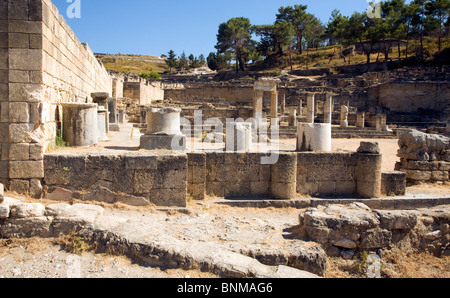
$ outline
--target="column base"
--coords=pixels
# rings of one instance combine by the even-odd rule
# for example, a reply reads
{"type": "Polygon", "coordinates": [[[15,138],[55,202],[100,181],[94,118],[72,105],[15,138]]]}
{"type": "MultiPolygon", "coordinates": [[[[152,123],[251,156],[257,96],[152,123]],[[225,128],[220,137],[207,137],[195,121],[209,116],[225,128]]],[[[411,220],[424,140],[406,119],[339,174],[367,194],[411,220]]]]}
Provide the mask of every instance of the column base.
{"type": "Polygon", "coordinates": [[[153,135],[148,134],[141,136],[140,143],[140,149],[151,150],[186,150],[186,146],[187,144],[185,135],[153,135]]]}

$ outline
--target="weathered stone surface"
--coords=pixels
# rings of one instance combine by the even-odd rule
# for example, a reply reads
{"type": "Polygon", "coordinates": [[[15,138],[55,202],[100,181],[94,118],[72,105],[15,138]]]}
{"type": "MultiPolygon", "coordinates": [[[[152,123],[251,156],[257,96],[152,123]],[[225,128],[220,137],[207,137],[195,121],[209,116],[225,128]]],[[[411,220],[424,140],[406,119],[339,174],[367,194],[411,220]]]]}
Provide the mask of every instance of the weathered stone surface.
{"type": "Polygon", "coordinates": [[[57,187],[52,193],[47,193],[45,198],[49,200],[56,201],[62,201],[69,202],[72,200],[73,192],[62,188],[57,187]]]}
{"type": "Polygon", "coordinates": [[[1,205],[4,201],[4,185],[0,183],[0,203],[1,205]]]}
{"type": "Polygon", "coordinates": [[[379,216],[381,228],[388,230],[408,230],[413,229],[417,225],[418,221],[418,216],[417,212],[411,211],[395,211],[375,210],[376,214],[379,216]]]}
{"type": "Polygon", "coordinates": [[[51,225],[52,221],[50,217],[40,216],[42,217],[37,217],[17,218],[11,219],[4,223],[0,225],[0,236],[9,238],[13,237],[33,237],[37,236],[41,237],[45,237],[49,236],[51,229],[51,225]]]}
{"type": "Polygon", "coordinates": [[[5,219],[9,218],[10,214],[10,210],[9,205],[3,203],[1,204],[0,205],[0,219],[5,219]]]}
{"type": "Polygon", "coordinates": [[[358,153],[362,153],[377,154],[381,154],[381,151],[379,147],[379,143],[377,142],[361,142],[360,146],[357,150],[358,153]]]}
{"type": "Polygon", "coordinates": [[[42,217],[44,214],[45,208],[42,204],[38,203],[25,203],[21,204],[13,205],[11,207],[11,217],[14,218],[19,218],[38,217],[42,217]]]}

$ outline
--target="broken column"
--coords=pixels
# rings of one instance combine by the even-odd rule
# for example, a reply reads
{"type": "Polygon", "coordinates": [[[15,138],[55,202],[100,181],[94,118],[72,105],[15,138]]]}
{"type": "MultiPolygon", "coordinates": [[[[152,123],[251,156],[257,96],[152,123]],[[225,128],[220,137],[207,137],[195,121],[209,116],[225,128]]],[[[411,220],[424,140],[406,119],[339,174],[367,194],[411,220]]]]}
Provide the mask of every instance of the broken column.
{"type": "Polygon", "coordinates": [[[253,116],[255,119],[259,117],[262,117],[263,109],[263,103],[264,91],[254,91],[253,106],[253,116]]]}
{"type": "Polygon", "coordinates": [[[73,147],[86,147],[94,145],[98,143],[97,120],[97,104],[73,103],[62,103],[63,111],[63,140],[73,147]]]}
{"type": "Polygon", "coordinates": [[[109,120],[109,130],[112,131],[120,131],[119,121],[118,116],[117,103],[117,99],[115,98],[108,98],[108,102],[109,120]]]}
{"type": "Polygon", "coordinates": [[[357,119],[356,126],[359,128],[365,128],[365,114],[363,111],[362,113],[358,113],[357,115],[357,119]]]}
{"type": "Polygon", "coordinates": [[[378,143],[374,142],[361,142],[361,146],[357,149],[357,164],[355,169],[357,189],[357,193],[360,197],[367,198],[376,198],[380,197],[381,193],[382,171],[382,155],[378,143]]]}
{"type": "Polygon", "coordinates": [[[295,199],[297,196],[297,154],[292,152],[293,153],[280,153],[279,155],[278,162],[272,165],[271,166],[271,170],[270,193],[273,198],[278,199],[282,199],[286,200],[295,199]]]}
{"type": "Polygon", "coordinates": [[[388,131],[387,120],[387,116],[385,114],[381,114],[376,116],[376,130],[379,131],[388,131]]]}
{"type": "Polygon", "coordinates": [[[159,109],[153,108],[149,108],[146,113],[147,125],[147,130],[145,135],[141,136],[140,143],[140,148],[148,150],[166,149],[167,150],[185,150],[187,145],[186,140],[186,136],[183,135],[181,131],[181,109],[171,108],[163,108],[159,109]]]}
{"type": "Polygon", "coordinates": [[[286,95],[284,95],[282,96],[281,105],[281,115],[284,115],[286,111],[286,95]]]}
{"type": "Polygon", "coordinates": [[[324,123],[331,124],[332,122],[332,118],[333,106],[332,108],[333,102],[333,98],[331,95],[327,94],[326,100],[324,108],[324,123]]]}
{"type": "MultiPolygon", "coordinates": [[[[90,94],[92,98],[94,103],[98,104],[99,109],[100,108],[104,108],[106,110],[107,114],[108,115],[108,105],[109,93],[107,92],[95,92],[90,94]]],[[[108,116],[106,118],[106,134],[110,133],[109,132],[109,116],[108,116]]]]}
{"type": "Polygon", "coordinates": [[[278,92],[276,91],[272,91],[271,94],[271,122],[274,123],[272,119],[276,119],[276,122],[274,122],[278,125],[279,124],[278,111],[278,92]]]}
{"type": "Polygon", "coordinates": [[[347,128],[349,124],[348,123],[348,118],[349,110],[348,106],[342,105],[341,107],[341,111],[340,124],[341,128],[347,128]]]}
{"type": "Polygon", "coordinates": [[[291,113],[289,117],[289,126],[292,127],[297,127],[297,111],[295,108],[291,113]]]}
{"type": "Polygon", "coordinates": [[[98,140],[101,141],[108,141],[109,139],[107,136],[108,131],[107,126],[108,128],[108,110],[102,106],[97,108],[97,120],[98,136],[98,140]]]}
{"type": "Polygon", "coordinates": [[[314,123],[315,121],[315,95],[313,94],[308,94],[307,97],[307,123],[314,123]]]}
{"type": "Polygon", "coordinates": [[[332,147],[332,139],[331,124],[300,123],[297,130],[297,152],[306,151],[316,151],[327,152],[331,151],[332,147]]]}
{"type": "Polygon", "coordinates": [[[252,123],[240,122],[227,122],[226,145],[226,150],[233,152],[246,152],[252,149],[252,123]]]}

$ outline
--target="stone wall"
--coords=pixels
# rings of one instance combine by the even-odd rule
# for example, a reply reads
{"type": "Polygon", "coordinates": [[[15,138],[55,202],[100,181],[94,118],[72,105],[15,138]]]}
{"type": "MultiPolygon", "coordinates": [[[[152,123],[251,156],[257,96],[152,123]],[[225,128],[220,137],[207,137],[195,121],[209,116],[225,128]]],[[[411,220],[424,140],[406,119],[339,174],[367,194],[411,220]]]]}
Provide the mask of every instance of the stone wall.
{"type": "MultiPolygon", "coordinates": [[[[201,199],[206,195],[224,197],[253,197],[287,199],[293,199],[300,195],[343,196],[379,197],[381,193],[381,155],[369,153],[310,153],[306,152],[292,153],[280,153],[278,162],[273,165],[261,164],[261,158],[268,155],[263,153],[226,153],[195,153],[195,162],[189,162],[188,189],[194,198],[201,199]]],[[[188,154],[190,160],[192,155],[188,154]]]]}
{"type": "Polygon", "coordinates": [[[163,100],[164,98],[164,91],[161,87],[159,83],[151,82],[147,80],[139,80],[141,81],[133,82],[127,81],[123,82],[123,97],[132,99],[137,101],[136,103],[140,105],[151,105],[152,101],[163,100]]]}
{"type": "MultiPolygon", "coordinates": [[[[45,176],[44,181],[51,193],[57,188],[63,188],[74,193],[78,198],[82,198],[87,193],[96,193],[100,187],[110,192],[109,196],[133,196],[134,201],[144,198],[149,202],[157,206],[165,206],[186,207],[188,165],[186,154],[168,154],[152,152],[146,154],[136,155],[129,154],[125,155],[89,155],[81,154],[77,155],[63,154],[46,154],[44,161],[45,176]]],[[[92,195],[91,200],[102,200],[100,196],[92,195]]]]}
{"type": "Polygon", "coordinates": [[[396,82],[386,83],[379,86],[379,104],[389,109],[393,112],[410,113],[414,113],[422,110],[425,111],[441,111],[449,105],[450,101],[450,94],[448,90],[450,89],[450,83],[446,82],[400,82],[396,82]]]}
{"type": "Polygon", "coordinates": [[[89,93],[99,91],[111,92],[111,79],[105,69],[95,58],[88,46],[80,43],[50,0],[5,1],[0,2],[0,33],[1,37],[0,48],[0,137],[1,149],[0,180],[10,190],[34,196],[40,195],[42,189],[41,182],[44,176],[43,165],[43,156],[48,144],[54,140],[62,112],[59,104],[66,102],[90,102],[89,93]]]}
{"type": "Polygon", "coordinates": [[[450,138],[445,137],[440,135],[428,134],[413,130],[408,130],[401,133],[399,140],[399,145],[398,156],[400,160],[396,165],[396,170],[406,173],[407,183],[412,184],[427,182],[446,182],[450,181],[450,138]]]}
{"type": "Polygon", "coordinates": [[[197,152],[179,153],[159,151],[149,151],[145,153],[120,155],[90,154],[60,154],[54,153],[46,154],[44,160],[44,181],[50,193],[59,188],[72,192],[71,197],[87,200],[115,201],[118,197],[123,196],[132,201],[147,202],[160,206],[168,206],[185,207],[188,194],[194,199],[202,200],[207,196],[231,198],[236,197],[248,197],[264,199],[295,199],[298,195],[347,196],[369,198],[376,198],[380,196],[381,186],[381,155],[364,152],[358,153],[319,153],[288,152],[280,153],[275,164],[264,164],[261,158],[268,158],[268,153],[197,152]],[[106,194],[109,199],[102,199],[106,194]]]}

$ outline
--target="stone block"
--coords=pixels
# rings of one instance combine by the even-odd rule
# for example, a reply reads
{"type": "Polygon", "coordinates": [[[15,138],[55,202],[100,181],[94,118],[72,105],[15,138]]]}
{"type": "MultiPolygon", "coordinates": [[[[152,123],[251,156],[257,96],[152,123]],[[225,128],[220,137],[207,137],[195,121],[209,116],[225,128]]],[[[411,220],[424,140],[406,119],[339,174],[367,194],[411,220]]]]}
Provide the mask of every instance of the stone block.
{"type": "Polygon", "coordinates": [[[34,161],[43,160],[44,158],[44,146],[41,144],[35,143],[33,143],[29,145],[29,159],[34,161]]]}
{"type": "Polygon", "coordinates": [[[158,166],[158,160],[157,156],[146,156],[138,155],[140,156],[135,156],[127,155],[125,161],[127,170],[157,170],[158,166]]]}
{"type": "Polygon", "coordinates": [[[45,208],[42,204],[38,203],[25,203],[21,204],[13,205],[11,207],[11,217],[14,218],[21,218],[36,217],[40,217],[44,216],[45,208]]]}
{"type": "Polygon", "coordinates": [[[20,70],[13,70],[9,71],[9,82],[14,83],[25,83],[25,84],[30,82],[29,73],[28,71],[20,70]]]}
{"type": "Polygon", "coordinates": [[[10,209],[8,204],[4,204],[0,203],[0,220],[8,219],[10,215],[10,209]]]}
{"type": "Polygon", "coordinates": [[[186,140],[186,136],[182,135],[142,135],[140,141],[140,148],[147,150],[186,150],[187,143],[186,140]]]}
{"type": "Polygon", "coordinates": [[[203,200],[205,199],[206,191],[206,187],[205,183],[188,183],[187,188],[187,192],[196,200],[203,200]]]}
{"type": "Polygon", "coordinates": [[[14,20],[9,20],[8,23],[8,31],[11,32],[23,33],[36,34],[41,34],[42,32],[42,22],[38,21],[15,20],[14,20]]]}
{"type": "Polygon", "coordinates": [[[9,65],[8,62],[8,49],[0,48],[0,69],[4,70],[8,70],[9,65]]]}
{"type": "Polygon", "coordinates": [[[449,181],[449,172],[447,171],[431,171],[432,175],[431,179],[434,181],[449,181]]]}
{"type": "Polygon", "coordinates": [[[58,201],[71,202],[72,200],[72,195],[73,195],[72,191],[67,190],[63,188],[59,188],[58,186],[53,192],[49,193],[46,194],[45,199],[54,201],[58,201]]]}
{"type": "Polygon", "coordinates": [[[9,160],[14,161],[25,161],[29,160],[29,151],[30,145],[27,143],[12,143],[14,144],[10,144],[9,151],[9,160]]]}
{"type": "Polygon", "coordinates": [[[7,161],[0,161],[0,178],[9,178],[9,162],[7,161]]]}
{"type": "Polygon", "coordinates": [[[398,171],[394,171],[392,172],[386,172],[382,173],[382,177],[381,192],[386,195],[389,195],[402,196],[406,194],[406,173],[398,171]]]}
{"type": "Polygon", "coordinates": [[[187,194],[186,189],[154,189],[151,193],[149,199],[151,202],[157,206],[172,207],[187,207],[187,194]]]}
{"type": "Polygon", "coordinates": [[[29,47],[29,38],[28,34],[24,33],[9,33],[9,37],[8,35],[9,41],[9,47],[12,48],[19,48],[28,49],[29,47]]]}
{"type": "Polygon", "coordinates": [[[27,179],[40,178],[44,178],[44,170],[42,161],[11,161],[9,164],[9,173],[11,179],[27,179]]]}
{"type": "Polygon", "coordinates": [[[13,143],[29,142],[30,140],[29,134],[30,132],[30,126],[26,123],[13,123],[9,125],[9,141],[13,143]]]}
{"type": "Polygon", "coordinates": [[[10,191],[15,192],[19,194],[26,195],[28,195],[29,191],[29,180],[28,180],[15,179],[10,181],[10,191]]]}
{"type": "Polygon", "coordinates": [[[49,218],[44,216],[45,217],[19,218],[11,219],[2,225],[0,225],[0,236],[8,238],[12,237],[17,238],[26,238],[39,236],[40,237],[46,237],[50,235],[50,227],[53,221],[49,218]]]}
{"type": "Polygon", "coordinates": [[[427,181],[431,180],[432,176],[432,172],[430,171],[411,170],[407,170],[406,173],[407,175],[407,179],[415,181],[427,181]]]}
{"type": "Polygon", "coordinates": [[[3,203],[4,199],[4,186],[1,182],[0,184],[0,204],[3,203]]]}
{"type": "Polygon", "coordinates": [[[10,69],[21,70],[39,71],[42,67],[42,50],[38,49],[9,49],[9,65],[10,69]]]}

